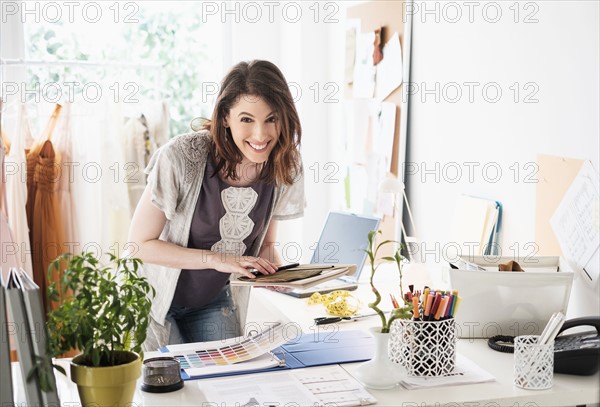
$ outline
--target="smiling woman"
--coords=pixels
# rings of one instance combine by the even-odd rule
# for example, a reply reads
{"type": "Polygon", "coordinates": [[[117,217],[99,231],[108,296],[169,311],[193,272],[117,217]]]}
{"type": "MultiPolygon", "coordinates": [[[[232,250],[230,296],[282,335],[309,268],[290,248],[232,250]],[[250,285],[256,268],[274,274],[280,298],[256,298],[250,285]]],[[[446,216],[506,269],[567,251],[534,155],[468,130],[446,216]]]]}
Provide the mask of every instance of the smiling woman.
{"type": "Polygon", "coordinates": [[[258,164],[264,163],[268,158],[269,154],[277,143],[279,135],[280,129],[276,114],[272,111],[269,105],[261,98],[247,95],[242,95],[239,100],[231,109],[224,121],[224,125],[229,131],[235,144],[244,156],[243,162],[247,161],[258,164]]]}
{"type": "MultiPolygon", "coordinates": [[[[238,169],[245,170],[249,163],[261,164],[259,178],[270,183],[293,184],[293,174],[299,172],[299,156],[298,149],[301,139],[301,126],[291,93],[285,78],[279,69],[273,64],[267,61],[253,61],[249,63],[240,63],[234,67],[223,81],[217,103],[210,121],[205,124],[204,128],[211,131],[212,139],[215,144],[217,170],[223,170],[226,177],[236,181],[240,176],[238,169]]],[[[252,177],[241,182],[253,182],[252,177]]]]}
{"type": "Polygon", "coordinates": [[[223,80],[212,117],[199,132],[176,137],[154,154],[147,168],[148,184],[134,214],[128,239],[139,247],[137,254],[145,263],[144,273],[158,291],[152,306],[152,320],[145,348],[151,349],[173,343],[211,341],[240,335],[248,300],[248,288],[239,288],[239,292],[233,293],[229,286],[230,274],[241,274],[255,279],[249,268],[265,275],[273,274],[281,260],[275,249],[277,220],[292,219],[304,215],[304,187],[300,154],[301,126],[286,80],[280,70],[268,61],[241,62],[233,67],[223,80]]]}

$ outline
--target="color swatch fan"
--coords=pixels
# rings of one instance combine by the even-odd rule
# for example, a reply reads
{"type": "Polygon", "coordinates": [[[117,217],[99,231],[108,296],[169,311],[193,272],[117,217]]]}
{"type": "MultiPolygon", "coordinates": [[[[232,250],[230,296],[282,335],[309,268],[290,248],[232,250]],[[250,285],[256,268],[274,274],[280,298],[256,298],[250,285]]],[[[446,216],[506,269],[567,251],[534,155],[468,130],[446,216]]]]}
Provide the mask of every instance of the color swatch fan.
{"type": "Polygon", "coordinates": [[[283,334],[284,324],[276,323],[264,331],[247,337],[236,337],[224,341],[202,342],[177,345],[170,345],[160,350],[166,354],[177,359],[186,375],[190,377],[198,377],[268,368],[281,365],[282,361],[274,355],[270,351],[284,344],[290,339],[283,334]]]}

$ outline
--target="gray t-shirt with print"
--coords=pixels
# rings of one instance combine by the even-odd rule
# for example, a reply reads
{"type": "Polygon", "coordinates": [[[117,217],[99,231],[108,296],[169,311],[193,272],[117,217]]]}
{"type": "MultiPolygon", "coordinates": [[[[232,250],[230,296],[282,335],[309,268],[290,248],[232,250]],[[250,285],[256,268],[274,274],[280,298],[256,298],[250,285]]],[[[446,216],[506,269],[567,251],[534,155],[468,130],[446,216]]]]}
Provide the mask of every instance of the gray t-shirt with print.
{"type": "MultiPolygon", "coordinates": [[[[209,250],[238,256],[249,255],[254,242],[265,228],[274,190],[274,186],[259,181],[247,187],[238,187],[230,186],[218,176],[212,154],[209,154],[202,185],[193,216],[189,235],[188,248],[209,250]]],[[[182,269],[171,305],[193,308],[200,308],[212,302],[228,282],[230,275],[211,269],[194,270],[182,269]]]]}

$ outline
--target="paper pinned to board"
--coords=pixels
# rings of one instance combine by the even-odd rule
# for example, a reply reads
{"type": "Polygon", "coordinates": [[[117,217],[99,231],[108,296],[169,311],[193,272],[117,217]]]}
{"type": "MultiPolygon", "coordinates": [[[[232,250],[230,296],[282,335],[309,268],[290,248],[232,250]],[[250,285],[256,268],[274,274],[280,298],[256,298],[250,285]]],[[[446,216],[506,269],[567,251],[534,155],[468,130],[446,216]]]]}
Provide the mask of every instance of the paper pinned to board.
{"type": "Polygon", "coordinates": [[[383,100],[402,84],[403,76],[402,54],[400,42],[398,33],[395,31],[383,48],[383,58],[376,68],[376,79],[375,98],[379,100],[383,100]]]}
{"type": "Polygon", "coordinates": [[[582,270],[591,282],[597,282],[600,273],[598,261],[600,243],[599,220],[599,175],[590,162],[586,160],[578,174],[565,193],[550,222],[560,246],[564,256],[577,265],[582,270]]]}
{"type": "Polygon", "coordinates": [[[346,40],[345,68],[345,80],[346,84],[352,84],[354,79],[354,70],[356,58],[357,36],[360,32],[361,23],[360,19],[347,19],[346,40]]]}
{"type": "Polygon", "coordinates": [[[362,33],[358,32],[356,38],[356,57],[354,66],[353,81],[353,98],[371,98],[374,96],[375,88],[376,67],[373,63],[373,57],[375,34],[374,32],[362,33]]]}

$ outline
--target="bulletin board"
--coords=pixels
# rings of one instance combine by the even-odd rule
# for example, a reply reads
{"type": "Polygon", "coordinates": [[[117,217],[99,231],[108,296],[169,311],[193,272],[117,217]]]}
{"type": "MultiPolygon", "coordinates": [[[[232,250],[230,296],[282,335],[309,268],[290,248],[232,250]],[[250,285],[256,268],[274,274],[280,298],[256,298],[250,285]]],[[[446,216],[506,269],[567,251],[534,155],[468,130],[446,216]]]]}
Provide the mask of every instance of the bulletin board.
{"type": "MultiPolygon", "coordinates": [[[[410,52],[405,52],[406,43],[405,39],[407,27],[411,25],[405,23],[405,11],[407,2],[401,1],[370,1],[348,7],[347,12],[347,20],[360,19],[360,32],[365,33],[381,29],[381,45],[388,44],[394,34],[398,34],[402,56],[402,62],[404,73],[398,72],[404,83],[408,81],[406,68],[410,66],[410,52]]],[[[402,176],[403,171],[399,164],[404,165],[406,140],[402,140],[402,133],[406,138],[406,122],[402,127],[402,98],[403,90],[401,85],[381,100],[392,103],[395,107],[395,117],[391,160],[388,171],[396,176],[402,176]]],[[[390,215],[384,215],[380,226],[384,239],[398,239],[400,226],[399,221],[390,215]]],[[[353,84],[346,84],[344,93],[346,101],[354,99],[353,84]]],[[[395,205],[399,205],[395,213],[397,217],[402,217],[402,202],[400,194],[400,199],[396,198],[395,205]]],[[[372,184],[373,180],[369,178],[368,182],[372,184]]],[[[383,58],[387,57],[384,52],[383,58]]],[[[410,43],[410,32],[408,35],[410,43]]],[[[404,106],[407,106],[406,100],[404,106]]]]}
{"type": "MultiPolygon", "coordinates": [[[[349,7],[347,10],[347,19],[361,19],[361,32],[373,31],[379,28],[383,27],[382,40],[383,44],[387,43],[391,37],[395,32],[399,33],[401,47],[404,49],[404,2],[398,1],[372,1],[349,7]]],[[[402,88],[400,87],[393,91],[384,101],[391,102],[397,106],[392,161],[391,170],[394,175],[398,175],[398,169],[400,133],[400,108],[402,101],[402,88]]],[[[352,99],[352,85],[350,84],[345,87],[345,99],[352,99]]],[[[403,61],[404,65],[410,61],[403,61]]]]}

